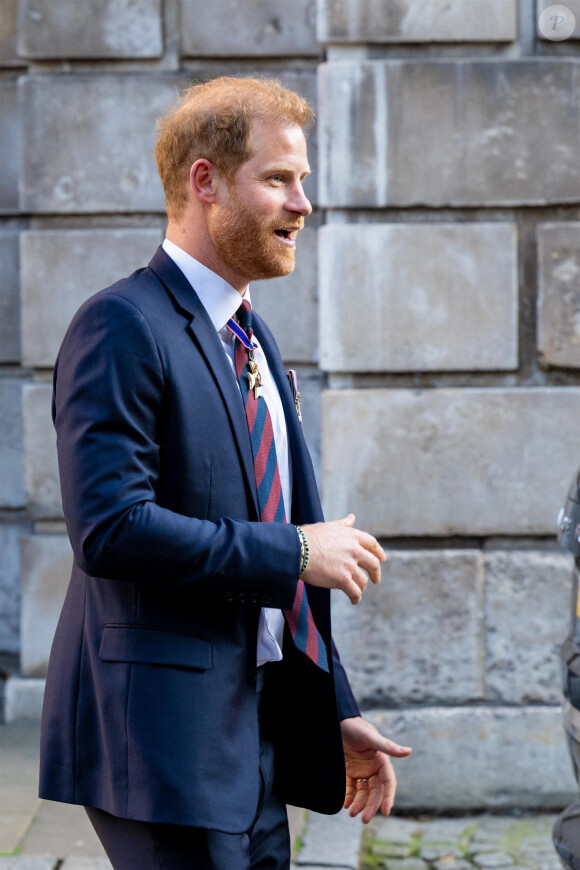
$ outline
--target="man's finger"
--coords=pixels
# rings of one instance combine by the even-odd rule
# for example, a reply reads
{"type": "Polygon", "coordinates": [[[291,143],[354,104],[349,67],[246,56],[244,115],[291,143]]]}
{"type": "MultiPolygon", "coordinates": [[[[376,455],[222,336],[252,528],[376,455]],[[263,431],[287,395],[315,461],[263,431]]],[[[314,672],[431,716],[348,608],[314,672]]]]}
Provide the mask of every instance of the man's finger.
{"type": "Polygon", "coordinates": [[[351,817],[354,817],[360,813],[367,804],[369,791],[368,786],[370,781],[366,780],[357,780],[355,784],[356,792],[355,798],[350,809],[350,813],[351,817]]]}
{"type": "Polygon", "coordinates": [[[368,584],[369,578],[366,572],[357,567],[353,572],[352,578],[357,585],[361,591],[361,595],[364,592],[368,584]]]}
{"type": "Polygon", "coordinates": [[[359,542],[362,547],[377,557],[381,562],[386,561],[386,553],[374,536],[366,532],[359,532],[359,542]]]}
{"type": "Polygon", "coordinates": [[[381,814],[385,816],[389,815],[394,804],[397,785],[397,781],[393,771],[392,779],[389,779],[383,786],[383,797],[381,805],[381,814]]]}
{"type": "Polygon", "coordinates": [[[397,780],[394,768],[389,758],[386,758],[383,766],[380,772],[380,776],[383,786],[383,790],[381,808],[381,813],[385,816],[389,815],[394,803],[397,786],[397,780]]]}
{"type": "Polygon", "coordinates": [[[358,565],[368,573],[370,579],[375,585],[381,582],[381,564],[377,557],[365,549],[361,549],[358,559],[358,565]]]}
{"type": "Polygon", "coordinates": [[[332,523],[350,527],[354,527],[355,518],[355,514],[350,513],[343,518],[331,521],[332,523]]]}
{"type": "Polygon", "coordinates": [[[346,810],[351,806],[356,795],[356,785],[354,781],[348,780],[345,792],[345,798],[343,806],[346,810]]]}
{"type": "Polygon", "coordinates": [[[362,821],[365,825],[372,819],[384,802],[384,791],[383,784],[379,781],[377,777],[372,777],[369,781],[370,788],[362,817],[362,821]]]}
{"type": "Polygon", "coordinates": [[[368,744],[369,748],[375,749],[392,757],[405,757],[412,753],[412,748],[398,744],[391,740],[382,736],[378,731],[376,734],[369,735],[368,740],[368,744]]]}
{"type": "Polygon", "coordinates": [[[355,605],[359,604],[362,598],[362,593],[363,591],[356,581],[352,578],[342,582],[336,587],[345,593],[351,602],[351,603],[355,605]]]}

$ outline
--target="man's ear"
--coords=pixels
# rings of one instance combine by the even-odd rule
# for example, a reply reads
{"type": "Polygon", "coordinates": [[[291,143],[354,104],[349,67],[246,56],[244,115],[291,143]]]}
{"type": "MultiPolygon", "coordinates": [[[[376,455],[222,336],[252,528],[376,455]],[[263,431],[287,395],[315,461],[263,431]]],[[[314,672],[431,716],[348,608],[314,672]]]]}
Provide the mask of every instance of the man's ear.
{"type": "Polygon", "coordinates": [[[191,166],[190,173],[190,187],[195,197],[208,204],[215,202],[218,190],[220,174],[218,170],[212,162],[204,158],[200,158],[191,166]]]}

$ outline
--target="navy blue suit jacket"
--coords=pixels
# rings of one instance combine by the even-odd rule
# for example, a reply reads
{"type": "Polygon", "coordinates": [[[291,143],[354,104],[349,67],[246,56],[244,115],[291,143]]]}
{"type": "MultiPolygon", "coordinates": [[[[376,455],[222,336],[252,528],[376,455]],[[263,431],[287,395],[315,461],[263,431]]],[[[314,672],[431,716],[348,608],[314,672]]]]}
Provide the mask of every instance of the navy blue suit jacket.
{"type": "MultiPolygon", "coordinates": [[[[74,554],[72,575],[52,649],[43,710],[40,795],[44,798],[93,806],[122,817],[212,828],[236,833],[246,830],[254,818],[259,796],[258,733],[254,685],[257,622],[260,606],[292,607],[300,563],[299,539],[292,525],[259,523],[250,439],[239,389],[217,333],[189,282],[161,248],[148,266],[96,295],[82,306],[67,331],[55,368],[53,413],[56,429],[64,513],[74,554]]],[[[310,606],[334,665],[329,675],[319,670],[285,638],[283,662],[272,666],[267,709],[277,744],[277,773],[285,801],[327,813],[338,812],[344,797],[345,778],[339,719],[359,713],[330,637],[329,591],[308,587],[310,606]]],[[[253,322],[283,400],[293,475],[292,522],[305,524],[323,519],[313,472],[280,356],[271,333],[256,314],[253,322]]]]}

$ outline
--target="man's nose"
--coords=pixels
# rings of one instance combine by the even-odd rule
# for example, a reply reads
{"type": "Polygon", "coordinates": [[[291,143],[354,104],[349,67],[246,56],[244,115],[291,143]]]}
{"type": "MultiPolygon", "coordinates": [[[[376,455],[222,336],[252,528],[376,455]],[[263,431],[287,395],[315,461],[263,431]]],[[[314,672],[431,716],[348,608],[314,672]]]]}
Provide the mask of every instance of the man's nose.
{"type": "Polygon", "coordinates": [[[289,193],[288,199],[286,205],[286,210],[299,214],[305,217],[311,214],[312,210],[312,206],[305,194],[303,189],[302,184],[296,184],[289,193]]]}

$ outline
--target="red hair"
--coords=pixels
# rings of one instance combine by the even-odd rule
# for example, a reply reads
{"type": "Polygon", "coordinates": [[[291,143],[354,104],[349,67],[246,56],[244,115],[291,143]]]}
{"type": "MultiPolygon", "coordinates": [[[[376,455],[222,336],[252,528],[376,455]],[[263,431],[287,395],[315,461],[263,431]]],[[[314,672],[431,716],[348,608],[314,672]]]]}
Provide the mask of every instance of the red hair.
{"type": "Polygon", "coordinates": [[[307,127],[314,120],[314,113],[305,99],[282,86],[279,81],[270,79],[220,77],[203,84],[196,84],[186,89],[178,102],[158,123],[158,137],[155,150],[158,169],[164,189],[168,216],[179,219],[185,206],[190,168],[195,161],[201,158],[209,160],[228,178],[233,178],[240,167],[252,154],[252,122],[256,120],[307,127]]]}

